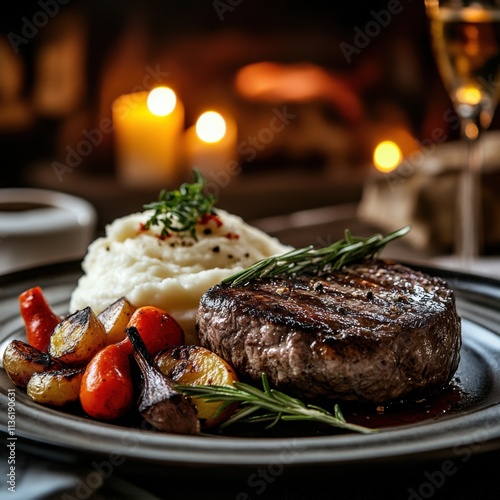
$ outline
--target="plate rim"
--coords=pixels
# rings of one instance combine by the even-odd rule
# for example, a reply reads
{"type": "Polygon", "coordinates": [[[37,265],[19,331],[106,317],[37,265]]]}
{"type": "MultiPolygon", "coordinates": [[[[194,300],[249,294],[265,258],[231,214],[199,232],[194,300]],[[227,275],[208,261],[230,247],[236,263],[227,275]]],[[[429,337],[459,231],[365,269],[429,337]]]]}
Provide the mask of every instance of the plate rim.
{"type": "MultiPolygon", "coordinates": [[[[283,454],[290,449],[300,458],[291,461],[291,465],[323,465],[368,462],[376,460],[397,460],[456,455],[458,445],[477,452],[500,449],[500,402],[465,415],[455,414],[439,420],[431,419],[418,423],[383,429],[381,432],[369,435],[352,433],[327,436],[289,437],[184,436],[133,429],[62,414],[57,410],[41,406],[27,400],[17,403],[16,397],[16,405],[23,406],[23,416],[16,428],[17,435],[33,445],[45,445],[78,454],[110,455],[110,451],[138,464],[153,463],[164,465],[203,466],[253,466],[274,461],[284,461],[283,454]],[[32,428],[33,421],[51,428],[51,432],[37,433],[32,428]],[[93,432],[93,439],[84,439],[83,435],[89,430],[93,432]],[[62,428],[70,434],[58,438],[62,428]],[[117,442],[124,434],[128,439],[117,442]],[[470,433],[471,426],[479,431],[470,433]]],[[[49,284],[69,286],[69,281],[75,284],[81,272],[81,261],[69,261],[11,273],[0,277],[0,306],[4,299],[4,290],[29,282],[48,280],[49,284]]],[[[443,277],[458,294],[465,293],[463,300],[484,296],[488,299],[500,296],[500,280],[436,267],[407,263],[410,267],[443,277]]],[[[7,408],[7,389],[0,387],[0,407],[7,408]]],[[[500,332],[488,331],[499,338],[500,332]]]]}

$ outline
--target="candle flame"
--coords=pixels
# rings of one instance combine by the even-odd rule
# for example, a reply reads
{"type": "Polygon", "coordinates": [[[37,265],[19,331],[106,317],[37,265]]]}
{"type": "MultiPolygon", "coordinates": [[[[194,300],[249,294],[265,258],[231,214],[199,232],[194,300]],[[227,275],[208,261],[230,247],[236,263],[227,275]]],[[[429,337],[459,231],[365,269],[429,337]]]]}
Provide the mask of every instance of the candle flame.
{"type": "Polygon", "coordinates": [[[396,143],[392,141],[383,141],[377,145],[374,151],[373,158],[374,164],[377,169],[382,172],[390,172],[396,168],[400,163],[402,159],[402,151],[396,143]]]}
{"type": "Polygon", "coordinates": [[[222,140],[226,132],[226,123],[223,117],[218,113],[214,111],[208,111],[199,116],[196,125],[196,132],[199,138],[205,142],[213,143],[222,140]]]}
{"type": "Polygon", "coordinates": [[[173,90],[167,87],[158,87],[150,91],[147,100],[147,106],[151,113],[158,116],[165,116],[171,113],[174,109],[176,105],[177,100],[176,95],[173,90]]]}

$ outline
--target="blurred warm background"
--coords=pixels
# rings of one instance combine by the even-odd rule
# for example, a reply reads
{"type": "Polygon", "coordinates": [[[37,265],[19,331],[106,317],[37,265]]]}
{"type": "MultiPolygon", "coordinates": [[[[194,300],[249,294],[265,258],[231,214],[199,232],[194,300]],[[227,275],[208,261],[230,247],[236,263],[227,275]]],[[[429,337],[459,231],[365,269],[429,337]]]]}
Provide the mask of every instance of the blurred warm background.
{"type": "MultiPolygon", "coordinates": [[[[301,212],[309,209],[319,227],[336,217],[340,225],[362,221],[385,230],[409,221],[416,225],[412,243],[419,252],[448,252],[451,244],[453,179],[448,170],[429,164],[437,148],[458,140],[457,120],[436,71],[429,44],[423,2],[332,2],[327,11],[322,2],[241,0],[198,1],[122,0],[42,0],[12,4],[0,21],[0,107],[1,187],[32,186],[64,191],[86,198],[97,207],[101,228],[114,217],[140,209],[142,204],[155,198],[160,189],[191,178],[191,167],[200,167],[219,196],[220,205],[272,231],[278,231],[293,244],[302,243],[301,230],[314,224],[301,212]],[[113,116],[113,102],[122,95],[151,90],[165,85],[174,91],[182,108],[174,138],[169,138],[170,173],[157,179],[144,163],[138,177],[124,177],[118,126],[124,116],[113,116]],[[208,146],[190,135],[198,117],[206,110],[216,111],[226,119],[226,130],[234,134],[228,143],[208,146]]],[[[488,185],[488,217],[493,217],[498,203],[498,175],[493,167],[488,185]]],[[[141,124],[134,131],[143,147],[154,134],[141,124]]],[[[324,238],[337,236],[328,228],[318,229],[324,238]]],[[[499,239],[493,230],[489,248],[494,250],[499,239]]],[[[461,153],[449,161],[455,166],[461,162],[461,153]]],[[[490,129],[494,135],[498,123],[495,118],[490,129]]]]}

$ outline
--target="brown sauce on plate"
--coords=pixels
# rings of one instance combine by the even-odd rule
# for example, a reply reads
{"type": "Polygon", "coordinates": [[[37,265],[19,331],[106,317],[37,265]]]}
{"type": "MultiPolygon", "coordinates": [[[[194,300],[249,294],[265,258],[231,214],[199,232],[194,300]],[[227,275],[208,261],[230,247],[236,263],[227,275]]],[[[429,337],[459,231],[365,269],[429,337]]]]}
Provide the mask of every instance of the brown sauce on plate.
{"type": "MultiPolygon", "coordinates": [[[[463,411],[471,403],[469,397],[457,378],[446,387],[424,396],[416,396],[403,400],[392,401],[383,405],[377,404],[354,402],[338,402],[343,415],[348,422],[374,429],[380,429],[410,425],[415,425],[422,422],[439,419],[463,411]]],[[[208,433],[230,436],[255,437],[291,437],[322,436],[339,434],[349,432],[334,427],[302,421],[304,422],[280,422],[274,427],[267,429],[265,424],[236,424],[220,431],[216,430],[209,430],[208,433]]],[[[335,402],[322,400],[313,402],[333,413],[335,402]]]]}
{"type": "Polygon", "coordinates": [[[464,407],[466,396],[460,384],[455,381],[447,387],[429,395],[394,401],[385,404],[375,405],[362,405],[350,404],[342,406],[345,418],[350,422],[373,428],[383,428],[416,424],[428,420],[436,419],[460,411],[464,407]]]}

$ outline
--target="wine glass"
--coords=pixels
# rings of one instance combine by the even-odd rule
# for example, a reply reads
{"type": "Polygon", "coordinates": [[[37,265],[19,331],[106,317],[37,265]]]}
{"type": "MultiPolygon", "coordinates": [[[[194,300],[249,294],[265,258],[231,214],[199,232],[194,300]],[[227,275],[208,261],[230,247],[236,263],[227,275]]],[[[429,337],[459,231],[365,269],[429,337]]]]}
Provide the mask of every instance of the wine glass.
{"type": "Polygon", "coordinates": [[[481,173],[481,158],[480,139],[482,132],[489,127],[497,104],[499,84],[500,52],[500,0],[425,0],[426,12],[430,22],[430,34],[437,64],[440,74],[460,121],[462,139],[467,145],[467,163],[460,173],[458,197],[458,227],[456,227],[456,252],[464,269],[470,269],[481,251],[482,239],[481,193],[480,189],[481,173]]]}

